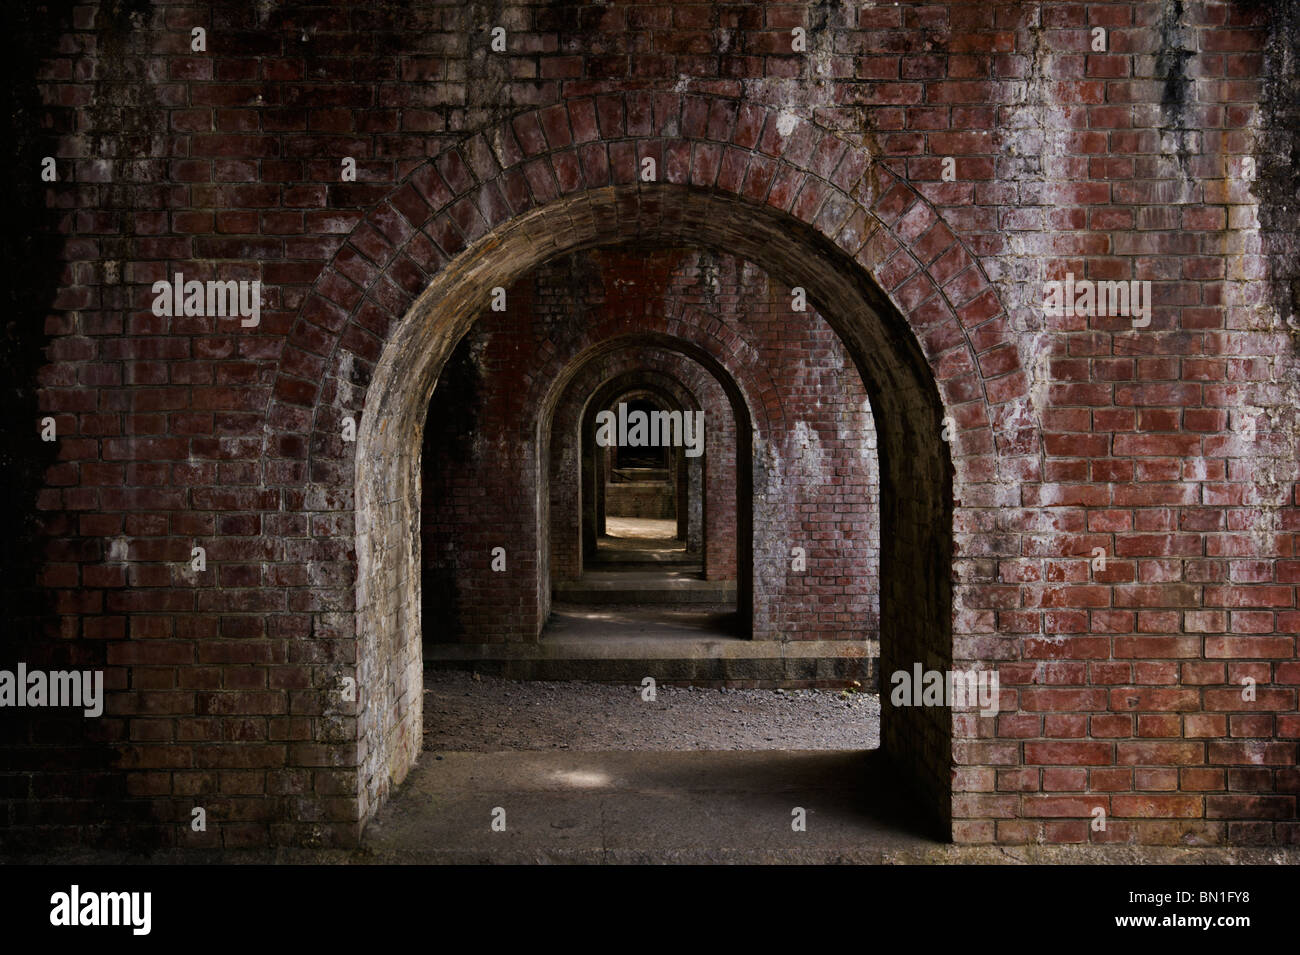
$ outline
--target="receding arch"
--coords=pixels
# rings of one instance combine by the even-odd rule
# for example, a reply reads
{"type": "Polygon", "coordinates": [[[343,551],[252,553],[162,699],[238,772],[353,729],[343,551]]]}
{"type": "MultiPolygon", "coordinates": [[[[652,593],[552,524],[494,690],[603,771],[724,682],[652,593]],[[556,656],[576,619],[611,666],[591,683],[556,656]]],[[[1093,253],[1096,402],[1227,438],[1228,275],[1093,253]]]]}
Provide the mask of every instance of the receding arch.
{"type": "MultiPolygon", "coordinates": [[[[588,348],[572,358],[557,376],[545,395],[539,397],[538,425],[551,421],[562,398],[581,373],[600,359],[619,352],[648,347],[678,354],[698,365],[721,389],[730,407],[736,434],[736,539],[737,615],[746,625],[745,636],[753,614],[753,533],[752,508],[740,500],[740,495],[753,487],[753,435],[756,422],[755,413],[761,406],[754,393],[757,382],[747,382],[731,373],[712,350],[721,347],[721,343],[693,341],[658,332],[638,331],[613,336],[588,348]]],[[[539,431],[543,460],[550,459],[549,436],[539,431]]],[[[767,424],[759,411],[761,426],[767,424]]]]}
{"type": "MultiPolygon", "coordinates": [[[[748,237],[756,217],[789,226],[774,255],[796,244],[814,258],[826,247],[830,262],[893,303],[904,320],[891,333],[919,347],[930,367],[904,376],[935,385],[949,416],[953,473],[953,520],[941,519],[943,539],[916,545],[934,558],[914,571],[942,578],[922,581],[922,591],[977,598],[943,622],[932,659],[981,668],[1013,652],[979,594],[988,578],[992,545],[965,536],[961,553],[951,550],[952,527],[1006,528],[1005,508],[1021,506],[1020,483],[1040,478],[1044,449],[1013,325],[975,254],[936,210],[897,170],[871,157],[859,142],[787,110],[705,92],[646,94],[629,90],[523,108],[420,163],[354,227],[297,311],[268,400],[264,449],[267,480],[285,487],[281,508],[308,529],[300,550],[306,560],[342,561],[349,574],[322,580],[306,611],[315,640],[307,653],[322,714],[299,766],[331,765],[353,780],[359,832],[410,766],[419,750],[418,646],[397,646],[417,614],[418,591],[371,573],[389,555],[382,523],[361,515],[362,498],[390,503],[391,518],[404,512],[391,492],[410,485],[410,472],[389,476],[380,492],[359,485],[365,473],[406,459],[369,460],[341,436],[344,421],[394,404],[379,392],[394,386],[391,365],[380,388],[375,374],[387,351],[411,342],[415,300],[455,263],[463,282],[511,224],[530,221],[537,258],[545,259],[574,238],[568,228],[581,219],[582,241],[595,246],[663,228],[662,190],[674,187],[714,196],[731,236],[748,237]],[[668,156],[661,184],[638,183],[639,156],[668,156]],[[354,703],[344,703],[336,687],[353,678],[363,691],[354,703]],[[385,588],[383,606],[369,604],[385,588]]],[[[885,710],[884,736],[893,752],[911,751],[903,771],[922,786],[921,799],[953,836],[980,842],[989,829],[980,801],[951,793],[953,763],[968,773],[992,769],[990,750],[976,741],[994,730],[988,722],[936,712],[901,723],[885,710]]],[[[935,521],[918,501],[902,526],[924,536],[935,521]]],[[[880,464],[903,470],[895,485],[909,486],[911,460],[887,459],[881,444],[880,464]]],[[[913,595],[902,586],[881,605],[905,606],[913,595]]],[[[392,552],[399,563],[410,558],[410,540],[392,552]]],[[[695,212],[695,224],[717,226],[695,212]]],[[[374,423],[381,436],[393,423],[374,423]]],[[[691,222],[675,231],[690,236],[691,222]]]]}
{"type": "MultiPolygon", "coordinates": [[[[952,464],[941,434],[944,412],[935,379],[906,320],[871,279],[839,246],[788,214],[704,190],[664,184],[615,186],[578,193],[526,212],[480,239],[450,262],[416,300],[384,346],[368,389],[356,453],[359,673],[362,684],[373,689],[361,725],[364,749],[363,774],[372,800],[381,799],[390,782],[402,779],[418,752],[420,701],[417,507],[419,444],[426,410],[441,367],[496,286],[505,286],[551,257],[584,248],[633,242],[703,246],[744,256],[783,282],[806,288],[808,299],[839,334],[861,375],[876,416],[881,473],[881,673],[918,663],[941,669],[951,667],[952,464]]],[[[941,820],[950,819],[951,716],[943,707],[896,709],[885,706],[881,742],[941,820]]]]}
{"type": "MultiPolygon", "coordinates": [[[[753,520],[750,500],[745,498],[753,484],[753,415],[741,388],[719,362],[689,343],[673,342],[662,335],[637,334],[618,338],[588,351],[576,361],[585,369],[595,365],[599,360],[622,353],[641,353],[674,355],[691,364],[722,393],[722,401],[731,421],[733,448],[726,467],[732,470],[731,503],[735,524],[729,545],[737,588],[737,617],[741,622],[741,635],[748,635],[753,614],[753,520]]],[[[629,372],[610,379],[592,391],[582,412],[580,433],[585,441],[594,430],[594,413],[631,377],[629,372]]],[[[686,403],[702,408],[701,399],[678,379],[672,379],[678,395],[685,391],[686,403]]],[[[710,538],[706,540],[701,560],[706,569],[715,558],[714,549],[723,543],[710,538]]],[[[581,378],[582,370],[577,368],[575,376],[565,388],[565,395],[581,378]]],[[[714,483],[713,464],[700,462],[710,470],[710,477],[700,487],[714,483]]],[[[584,550],[595,542],[584,527],[584,550]]],[[[720,502],[713,502],[704,518],[712,518],[720,502]]],[[[665,391],[664,398],[674,398],[665,391]]]]}
{"type": "MultiPolygon", "coordinates": [[[[676,377],[665,371],[643,369],[623,371],[607,378],[590,391],[577,415],[577,431],[570,436],[579,454],[580,478],[579,482],[578,563],[576,569],[580,571],[595,554],[597,538],[605,532],[604,519],[605,507],[599,453],[588,459],[587,446],[598,411],[628,397],[656,396],[666,405],[676,404],[683,412],[700,410],[701,403],[696,394],[676,377]]],[[[702,501],[695,498],[682,499],[684,475],[673,474],[676,490],[678,535],[684,540],[689,540],[690,507],[698,506],[702,509],[702,501]]],[[[560,527],[560,522],[552,515],[552,540],[560,527]]],[[[553,470],[551,477],[553,482],[559,475],[553,470]]],[[[551,454],[554,462],[556,454],[553,444],[551,454]]]]}

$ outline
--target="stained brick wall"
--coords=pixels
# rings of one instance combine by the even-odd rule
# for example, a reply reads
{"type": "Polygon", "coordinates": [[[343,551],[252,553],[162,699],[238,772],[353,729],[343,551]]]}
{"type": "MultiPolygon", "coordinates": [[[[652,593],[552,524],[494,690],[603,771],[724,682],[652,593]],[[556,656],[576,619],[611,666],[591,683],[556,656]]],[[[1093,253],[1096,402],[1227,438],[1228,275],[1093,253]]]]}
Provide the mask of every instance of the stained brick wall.
{"type": "Polygon", "coordinates": [[[14,434],[6,437],[12,510],[1,576],[16,609],[6,660],[104,668],[107,714],[92,725],[11,712],[3,803],[10,842],[346,843],[403,776],[419,748],[418,576],[414,572],[420,426],[441,364],[489,294],[577,243],[672,241],[731,252],[808,291],[862,372],[880,438],[882,673],[920,663],[999,669],[1001,715],[883,709],[883,744],[958,841],[1295,843],[1298,656],[1297,325],[1295,2],[1144,2],[809,4],[50,3],[12,13],[18,53],[9,139],[16,189],[7,252],[27,281],[10,285],[11,331],[3,344],[14,434]],[[176,274],[263,281],[261,321],[153,315],[151,284],[176,274]],[[1043,282],[1065,276],[1152,281],[1152,320],[1043,314],[1043,282]],[[209,833],[189,830],[191,806],[209,806],[209,833]],[[487,48],[493,25],[509,31],[504,53],[487,48]],[[193,546],[207,548],[207,570],[189,570],[193,546]],[[56,420],[57,442],[38,440],[45,416],[56,420]],[[341,180],[343,157],[356,159],[357,182],[341,180]],[[807,51],[794,51],[792,27],[807,29],[807,51]],[[355,702],[339,694],[345,678],[364,690],[355,702]]]}

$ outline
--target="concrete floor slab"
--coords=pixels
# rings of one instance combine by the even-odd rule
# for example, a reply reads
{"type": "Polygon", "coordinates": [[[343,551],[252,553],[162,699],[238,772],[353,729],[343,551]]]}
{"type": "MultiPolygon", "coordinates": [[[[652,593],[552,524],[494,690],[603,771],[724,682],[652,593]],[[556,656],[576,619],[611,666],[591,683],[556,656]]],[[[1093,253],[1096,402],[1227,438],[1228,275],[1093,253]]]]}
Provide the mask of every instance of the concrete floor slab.
{"type": "Polygon", "coordinates": [[[398,862],[677,862],[880,861],[885,852],[923,852],[938,844],[925,836],[924,824],[909,813],[906,797],[895,789],[876,753],[838,751],[725,752],[605,752],[449,753],[425,757],[365,833],[365,852],[380,860],[398,862]],[[806,831],[794,831],[792,811],[797,807],[805,811],[806,831]],[[492,812],[504,808],[506,831],[492,831],[492,812]]]}
{"type": "Polygon", "coordinates": [[[607,514],[603,539],[607,537],[620,541],[666,541],[684,548],[684,544],[676,540],[677,523],[675,519],[641,518],[626,517],[607,514]]]}
{"type": "Polygon", "coordinates": [[[659,564],[664,563],[700,563],[700,554],[688,554],[685,541],[676,540],[676,522],[644,519],[607,518],[607,533],[598,537],[596,550],[588,566],[629,563],[659,564]]]}

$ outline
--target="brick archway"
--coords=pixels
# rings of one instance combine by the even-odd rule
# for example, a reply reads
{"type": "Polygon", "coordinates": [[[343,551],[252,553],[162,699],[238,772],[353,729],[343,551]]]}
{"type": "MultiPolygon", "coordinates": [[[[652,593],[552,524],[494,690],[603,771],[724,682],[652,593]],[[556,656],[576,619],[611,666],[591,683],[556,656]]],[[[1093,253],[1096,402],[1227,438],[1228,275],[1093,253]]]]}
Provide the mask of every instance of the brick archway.
{"type": "MultiPolygon", "coordinates": [[[[341,653],[331,661],[338,677],[353,675],[365,694],[351,710],[326,703],[326,714],[355,727],[353,742],[327,741],[332,765],[356,768],[360,819],[364,823],[415,761],[420,741],[418,562],[412,516],[423,417],[440,368],[495,286],[504,286],[542,261],[571,250],[615,243],[677,242],[739,253],[806,294],[840,335],[861,373],[877,416],[882,484],[882,563],[891,576],[882,582],[882,673],[918,662],[939,669],[953,664],[953,500],[968,508],[997,508],[1017,462],[1038,454],[1038,434],[1027,422],[1028,387],[997,296],[970,253],[910,186],[834,135],[759,107],[705,96],[627,93],[529,111],[420,166],[353,231],[304,304],[281,360],[269,411],[269,456],[289,467],[305,463],[309,481],[300,509],[331,530],[314,536],[316,547],[336,548],[355,494],[355,586],[324,587],[315,610],[343,634],[355,610],[355,654],[341,653]],[[355,446],[342,440],[342,421],[350,415],[361,422],[355,446]],[[656,182],[638,179],[646,158],[655,160],[656,182]]],[[[947,710],[887,712],[881,736],[936,817],[950,824],[953,720],[947,710]]]]}
{"type": "MultiPolygon", "coordinates": [[[[708,350],[697,343],[644,333],[620,335],[588,349],[573,359],[540,405],[547,420],[556,421],[568,405],[576,405],[567,417],[579,420],[578,436],[594,433],[594,415],[616,392],[639,380],[648,383],[643,387],[683,406],[704,411],[710,421],[726,420],[724,426],[710,425],[708,441],[718,442],[699,464],[709,469],[697,491],[709,491],[710,505],[701,512],[703,547],[700,555],[706,578],[715,579],[722,573],[737,580],[737,611],[750,633],[753,607],[752,510],[746,496],[753,488],[752,434],[755,425],[749,388],[734,378],[708,350]],[[721,543],[720,526],[730,527],[727,543],[721,543]],[[730,488],[730,500],[722,501],[724,488],[730,488]],[[725,458],[726,464],[715,468],[711,465],[725,458]],[[650,370],[640,372],[628,370],[633,366],[650,370]]],[[[539,444],[544,459],[555,460],[554,428],[539,444]]],[[[550,499],[555,500],[559,470],[552,470],[548,477],[550,499]]],[[[590,539],[577,550],[585,554],[589,545],[594,552],[594,537],[584,526],[582,536],[590,539]]],[[[553,535],[558,532],[560,522],[549,516],[553,535]]],[[[581,567],[582,560],[570,558],[570,570],[581,567]]]]}
{"type": "MultiPolygon", "coordinates": [[[[595,417],[611,389],[634,388],[652,392],[686,410],[709,412],[699,394],[701,389],[684,382],[681,371],[687,359],[665,349],[654,348],[621,354],[617,352],[588,363],[564,389],[551,416],[549,447],[549,468],[551,544],[553,553],[564,553],[560,568],[552,561],[552,578],[576,579],[596,547],[596,538],[604,529],[597,516],[603,510],[603,496],[598,493],[597,462],[587,460],[588,451],[583,437],[594,424],[595,417]]],[[[696,527],[696,551],[703,551],[703,527],[696,527]]],[[[697,506],[700,502],[693,497],[691,503],[697,506]]]]}
{"type": "MultiPolygon", "coordinates": [[[[548,517],[553,535],[564,528],[568,516],[579,545],[575,563],[578,577],[597,561],[599,537],[606,534],[609,503],[605,486],[610,470],[604,452],[594,448],[595,415],[602,409],[615,407],[619,402],[645,399],[663,410],[700,411],[710,420],[695,393],[669,372],[643,370],[618,372],[591,391],[580,413],[576,437],[579,467],[553,471],[550,480],[551,501],[555,501],[560,487],[567,483],[579,490],[579,512],[562,515],[553,508],[548,517]]],[[[696,527],[694,553],[699,556],[706,579],[716,542],[707,531],[707,520],[714,515],[705,506],[703,461],[690,461],[676,452],[669,452],[669,481],[673,487],[676,533],[690,554],[692,522],[696,527]]],[[[551,461],[557,461],[555,438],[559,428],[552,427],[551,461]]]]}

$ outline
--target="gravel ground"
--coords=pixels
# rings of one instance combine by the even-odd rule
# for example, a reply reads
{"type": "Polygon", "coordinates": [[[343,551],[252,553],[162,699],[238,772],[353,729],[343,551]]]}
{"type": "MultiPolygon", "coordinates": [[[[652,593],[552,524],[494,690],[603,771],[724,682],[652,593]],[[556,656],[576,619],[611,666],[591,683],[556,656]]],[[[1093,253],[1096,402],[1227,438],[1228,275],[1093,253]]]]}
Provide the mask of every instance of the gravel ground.
{"type": "Polygon", "coordinates": [[[576,682],[517,682],[447,670],[425,674],[424,749],[428,751],[475,752],[564,749],[576,751],[640,750],[866,750],[879,747],[879,699],[875,694],[855,693],[842,698],[838,690],[731,690],[658,686],[655,702],[642,701],[639,687],[576,682]]]}

